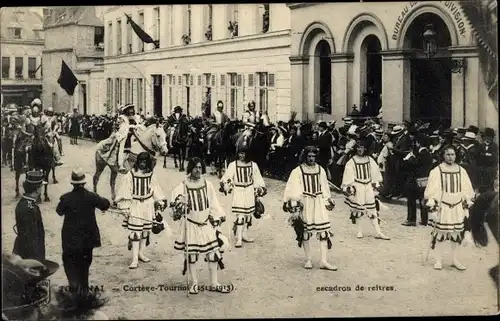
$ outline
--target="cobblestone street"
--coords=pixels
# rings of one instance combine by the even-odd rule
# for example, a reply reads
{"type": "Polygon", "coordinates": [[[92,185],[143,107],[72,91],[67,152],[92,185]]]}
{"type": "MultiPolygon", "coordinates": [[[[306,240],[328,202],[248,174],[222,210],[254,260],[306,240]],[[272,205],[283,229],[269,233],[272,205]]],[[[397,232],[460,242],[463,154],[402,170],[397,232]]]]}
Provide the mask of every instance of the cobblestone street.
{"type": "MultiPolygon", "coordinates": [[[[498,263],[498,245],[491,241],[487,248],[463,247],[460,261],[469,268],[462,272],[451,267],[451,249],[444,245],[443,270],[434,271],[432,255],[429,261],[425,263],[430,227],[405,227],[400,224],[406,217],[406,207],[402,205],[385,204],[387,208],[381,211],[381,230],[391,238],[390,242],[374,239],[374,231],[367,219],[362,219],[365,237],[356,239],[356,229],[349,219],[349,212],[341,195],[336,195],[336,207],[330,215],[334,233],[332,250],[328,253],[330,262],[338,266],[338,272],[319,270],[319,248],[315,238],[312,243],[314,269],[305,271],[303,250],[297,247],[294,230],[286,224],[286,214],[281,210],[284,182],[265,179],[269,193],[264,199],[267,218],[254,221],[250,234],[256,241],[224,254],[225,269],[218,273],[222,284],[232,284],[235,289],[229,294],[202,292],[187,299],[185,291],[162,291],[158,285],[169,287],[186,285],[186,276],[181,275],[184,254],[172,248],[178,225],[166,213],[168,228],[158,236],[153,235],[148,254],[152,262],[140,264],[137,270],[129,270],[130,253],[127,249],[127,232],[121,228],[121,217],[113,213],[96,213],[101,233],[102,247],[95,249],[90,278],[91,284],[103,287],[111,302],[102,310],[112,319],[123,317],[128,319],[145,318],[220,318],[285,317],[462,315],[492,314],[498,311],[496,290],[487,270],[498,263]]],[[[71,170],[79,164],[87,174],[88,189],[92,189],[92,177],[95,167],[94,161],[95,143],[81,140],[78,146],[70,145],[68,137],[63,137],[65,164],[55,169],[58,182],[55,186],[50,178],[48,188],[51,201],[40,205],[46,232],[47,258],[61,264],[59,271],[50,278],[53,285],[66,285],[66,277],[62,268],[60,232],[63,220],[54,210],[60,196],[71,189],[70,180],[71,170]]],[[[14,209],[16,205],[14,174],[8,167],[2,167],[2,230],[3,250],[11,253],[14,241],[14,209]]],[[[170,202],[170,193],[185,174],[174,168],[172,159],[167,160],[167,169],[162,168],[163,159],[159,158],[155,169],[164,192],[170,202]]],[[[230,211],[231,197],[219,193],[218,197],[227,213],[227,221],[223,227],[224,234],[228,235],[234,217],[230,211]]],[[[106,169],[99,182],[98,194],[110,197],[109,169],[106,169]]],[[[202,259],[198,266],[200,283],[207,285],[209,277],[207,264],[202,259]]],[[[208,177],[218,187],[218,182],[215,176],[208,177]]]]}

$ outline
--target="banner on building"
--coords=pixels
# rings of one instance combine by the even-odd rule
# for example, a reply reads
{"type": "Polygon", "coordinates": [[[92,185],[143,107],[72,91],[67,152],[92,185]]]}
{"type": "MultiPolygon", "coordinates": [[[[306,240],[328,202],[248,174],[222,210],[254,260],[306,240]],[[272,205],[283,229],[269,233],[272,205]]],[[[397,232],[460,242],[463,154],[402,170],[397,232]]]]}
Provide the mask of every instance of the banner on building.
{"type": "Polygon", "coordinates": [[[125,14],[127,18],[127,23],[129,23],[136,34],[141,40],[142,41],[146,43],[152,43],[156,45],[155,41],[153,40],[151,36],[147,33],[138,25],[133,21],[129,15],[125,14]]]}
{"type": "Polygon", "coordinates": [[[62,89],[64,89],[68,95],[72,96],[78,83],[78,79],[76,77],[73,72],[65,62],[66,61],[62,60],[62,63],[60,75],[57,82],[58,82],[62,89]]]}

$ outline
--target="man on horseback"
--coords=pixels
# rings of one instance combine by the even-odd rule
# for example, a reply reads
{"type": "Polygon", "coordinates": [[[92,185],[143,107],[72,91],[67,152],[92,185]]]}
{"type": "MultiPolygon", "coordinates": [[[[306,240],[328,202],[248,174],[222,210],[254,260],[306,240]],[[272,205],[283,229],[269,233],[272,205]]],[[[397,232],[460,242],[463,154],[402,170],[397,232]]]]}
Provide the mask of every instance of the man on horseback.
{"type": "Polygon", "coordinates": [[[174,134],[176,129],[181,123],[186,122],[188,122],[187,117],[184,113],[183,115],[183,110],[180,106],[176,106],[174,109],[174,113],[168,117],[167,122],[169,129],[168,138],[169,136],[169,148],[172,148],[174,139],[174,134]]]}
{"type": "Polygon", "coordinates": [[[131,139],[135,132],[136,125],[135,108],[134,104],[128,104],[119,108],[119,113],[120,111],[119,121],[121,121],[118,130],[115,135],[117,141],[119,145],[118,156],[118,166],[120,172],[125,172],[126,170],[125,166],[126,154],[130,153],[131,145],[131,139]]]}
{"type": "Polygon", "coordinates": [[[224,106],[223,102],[220,99],[217,103],[217,109],[209,119],[210,119],[209,125],[206,130],[205,134],[207,138],[207,154],[210,154],[211,150],[211,145],[212,137],[216,135],[217,133],[221,131],[225,124],[229,119],[227,115],[223,112],[224,106]]]}
{"type": "Polygon", "coordinates": [[[47,117],[41,113],[42,104],[40,100],[40,99],[37,98],[32,101],[31,106],[31,114],[29,117],[30,121],[33,126],[44,125],[47,121],[47,117]]]}
{"type": "Polygon", "coordinates": [[[247,106],[249,108],[244,112],[243,117],[243,124],[245,125],[245,129],[243,135],[247,136],[251,136],[256,125],[260,122],[260,118],[259,114],[255,111],[255,103],[254,101],[250,101],[247,106]]]}

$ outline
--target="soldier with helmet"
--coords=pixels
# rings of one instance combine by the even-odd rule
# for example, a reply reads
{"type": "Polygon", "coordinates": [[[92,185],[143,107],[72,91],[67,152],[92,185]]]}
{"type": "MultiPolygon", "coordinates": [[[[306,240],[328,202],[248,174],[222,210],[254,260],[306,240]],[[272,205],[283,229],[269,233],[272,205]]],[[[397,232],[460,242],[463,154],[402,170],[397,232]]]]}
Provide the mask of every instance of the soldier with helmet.
{"type": "Polygon", "coordinates": [[[62,153],[61,139],[58,132],[59,126],[57,121],[57,117],[54,115],[53,108],[49,107],[45,112],[47,120],[45,123],[45,127],[49,137],[50,141],[53,141],[53,150],[55,162],[55,165],[61,165],[64,163],[61,159],[62,153]]]}
{"type": "Polygon", "coordinates": [[[252,215],[255,215],[256,207],[256,198],[259,199],[267,193],[264,181],[257,164],[249,160],[248,146],[243,144],[238,144],[237,149],[238,159],[230,163],[225,173],[220,182],[221,187],[220,191],[226,194],[233,191],[232,212],[236,217],[234,224],[234,230],[237,239],[235,247],[241,247],[243,242],[252,243],[254,240],[247,235],[249,227],[252,225],[252,215]]]}
{"type": "Polygon", "coordinates": [[[211,143],[212,139],[210,139],[210,138],[222,129],[225,123],[229,120],[228,116],[224,113],[223,108],[224,110],[224,105],[222,101],[220,99],[217,103],[217,109],[209,119],[213,120],[212,121],[209,126],[208,125],[205,133],[209,139],[207,139],[208,144],[207,149],[207,153],[210,154],[211,150],[211,143]]]}
{"type": "Polygon", "coordinates": [[[260,122],[260,117],[256,110],[255,109],[256,105],[254,101],[250,101],[247,105],[247,110],[244,112],[243,117],[243,124],[245,125],[245,129],[244,134],[249,136],[252,134],[253,130],[258,123],[260,122]]]}
{"type": "Polygon", "coordinates": [[[188,121],[187,117],[184,113],[183,115],[183,110],[181,106],[176,106],[174,109],[174,113],[167,118],[167,123],[169,127],[169,131],[168,135],[169,139],[169,147],[171,148],[173,144],[173,138],[175,130],[177,126],[184,122],[188,121]]]}
{"type": "Polygon", "coordinates": [[[44,116],[42,112],[42,105],[41,100],[37,98],[32,101],[31,106],[31,114],[29,117],[30,121],[33,126],[37,126],[45,124],[48,118],[44,116]]]}

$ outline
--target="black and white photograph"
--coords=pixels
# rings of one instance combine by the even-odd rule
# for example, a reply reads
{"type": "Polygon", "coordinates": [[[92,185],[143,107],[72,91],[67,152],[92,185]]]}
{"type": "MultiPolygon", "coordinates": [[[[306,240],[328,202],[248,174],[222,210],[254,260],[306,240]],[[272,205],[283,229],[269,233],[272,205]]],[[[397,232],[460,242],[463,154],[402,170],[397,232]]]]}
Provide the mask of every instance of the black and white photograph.
{"type": "Polygon", "coordinates": [[[107,5],[81,6],[1,6],[0,11],[2,298],[2,320],[87,320],[280,318],[466,316],[498,315],[500,311],[498,65],[497,0],[376,2],[355,0],[342,2],[107,5]]]}

